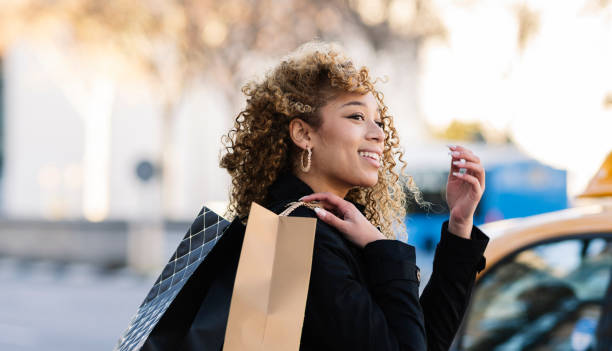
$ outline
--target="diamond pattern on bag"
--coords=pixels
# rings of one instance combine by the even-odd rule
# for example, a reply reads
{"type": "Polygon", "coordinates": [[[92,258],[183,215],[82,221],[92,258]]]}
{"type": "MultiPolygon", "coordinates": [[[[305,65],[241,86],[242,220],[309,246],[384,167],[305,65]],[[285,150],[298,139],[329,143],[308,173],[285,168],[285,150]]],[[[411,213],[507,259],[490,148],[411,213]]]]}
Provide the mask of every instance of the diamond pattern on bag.
{"type": "Polygon", "coordinates": [[[231,223],[204,206],[201,210],[169,261],[162,271],[132,319],[128,327],[114,349],[119,351],[136,350],[140,349],[154,327],[159,321],[167,309],[196,269],[202,262],[231,223]]]}

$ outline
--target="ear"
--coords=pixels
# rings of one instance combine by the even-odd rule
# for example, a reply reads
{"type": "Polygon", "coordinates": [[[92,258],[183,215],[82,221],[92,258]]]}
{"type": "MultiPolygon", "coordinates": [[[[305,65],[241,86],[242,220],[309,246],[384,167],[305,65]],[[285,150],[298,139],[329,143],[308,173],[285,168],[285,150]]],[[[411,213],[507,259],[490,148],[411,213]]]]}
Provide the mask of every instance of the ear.
{"type": "Polygon", "coordinates": [[[295,118],[290,121],[289,128],[289,133],[292,140],[299,148],[303,149],[312,148],[312,134],[314,131],[312,127],[306,122],[299,118],[295,118]]]}

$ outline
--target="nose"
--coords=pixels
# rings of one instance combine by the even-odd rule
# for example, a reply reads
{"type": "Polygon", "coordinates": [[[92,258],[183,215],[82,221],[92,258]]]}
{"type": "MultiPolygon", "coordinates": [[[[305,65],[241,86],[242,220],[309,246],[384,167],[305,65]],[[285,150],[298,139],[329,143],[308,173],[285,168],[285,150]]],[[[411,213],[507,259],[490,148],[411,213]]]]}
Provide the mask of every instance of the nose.
{"type": "Polygon", "coordinates": [[[382,143],[384,140],[385,136],[383,130],[377,124],[374,120],[370,120],[368,124],[368,128],[367,132],[366,137],[369,140],[373,140],[382,143]]]}

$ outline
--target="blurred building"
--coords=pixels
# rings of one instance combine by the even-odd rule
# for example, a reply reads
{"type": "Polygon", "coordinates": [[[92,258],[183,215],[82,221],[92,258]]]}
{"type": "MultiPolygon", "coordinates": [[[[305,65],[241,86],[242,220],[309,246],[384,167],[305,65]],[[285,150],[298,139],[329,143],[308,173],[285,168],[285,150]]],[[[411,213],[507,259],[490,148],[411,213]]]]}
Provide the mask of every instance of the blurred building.
{"type": "MultiPolygon", "coordinates": [[[[4,84],[4,158],[2,178],[1,213],[5,218],[67,220],[84,219],[92,221],[147,219],[161,217],[172,220],[190,221],[204,203],[222,212],[228,197],[230,176],[218,166],[222,136],[230,127],[236,114],[244,104],[244,97],[236,87],[237,98],[232,101],[212,84],[195,86],[178,105],[174,114],[174,131],[171,155],[173,174],[169,174],[170,196],[162,199],[159,174],[163,127],[160,103],[146,87],[115,82],[105,77],[104,73],[87,71],[85,63],[67,59],[69,54],[32,42],[20,41],[5,52],[3,68],[4,84]],[[146,181],[141,178],[152,172],[154,177],[146,181]],[[140,164],[140,177],[136,172],[140,164]]],[[[409,144],[417,144],[427,139],[428,131],[417,110],[417,42],[408,40],[378,52],[356,39],[353,44],[344,43],[351,55],[370,67],[375,77],[389,76],[388,82],[380,84],[402,139],[409,144]]],[[[250,79],[264,73],[262,63],[254,63],[245,76],[250,79]]],[[[259,61],[271,62],[269,57],[259,61]]]]}
{"type": "MultiPolygon", "coordinates": [[[[148,182],[137,177],[137,167],[140,163],[145,178],[150,164],[154,173],[159,171],[161,129],[159,105],[153,96],[145,90],[135,92],[133,86],[123,86],[102,77],[79,76],[79,69],[71,70],[68,60],[62,70],[55,70],[56,66],[47,63],[54,58],[43,48],[22,42],[8,50],[3,61],[2,75],[4,87],[0,118],[2,135],[2,192],[0,196],[3,216],[11,218],[40,219],[87,219],[96,221],[108,219],[133,219],[155,215],[160,206],[159,177],[153,176],[148,182]]],[[[175,115],[175,141],[172,160],[174,170],[172,187],[174,196],[167,217],[177,219],[193,217],[205,202],[226,201],[229,176],[217,166],[221,135],[229,128],[232,115],[225,98],[212,88],[198,87],[180,105],[175,115]]]]}

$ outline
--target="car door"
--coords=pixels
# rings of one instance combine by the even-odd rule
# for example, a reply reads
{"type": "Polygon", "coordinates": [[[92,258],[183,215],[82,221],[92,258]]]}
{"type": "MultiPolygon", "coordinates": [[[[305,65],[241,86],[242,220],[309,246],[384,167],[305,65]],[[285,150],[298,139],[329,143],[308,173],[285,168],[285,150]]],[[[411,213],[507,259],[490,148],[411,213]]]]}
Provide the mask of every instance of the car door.
{"type": "Polygon", "coordinates": [[[477,351],[510,350],[612,350],[612,232],[567,236],[527,246],[505,257],[479,279],[473,292],[471,303],[454,345],[455,350],[477,351]]]}

